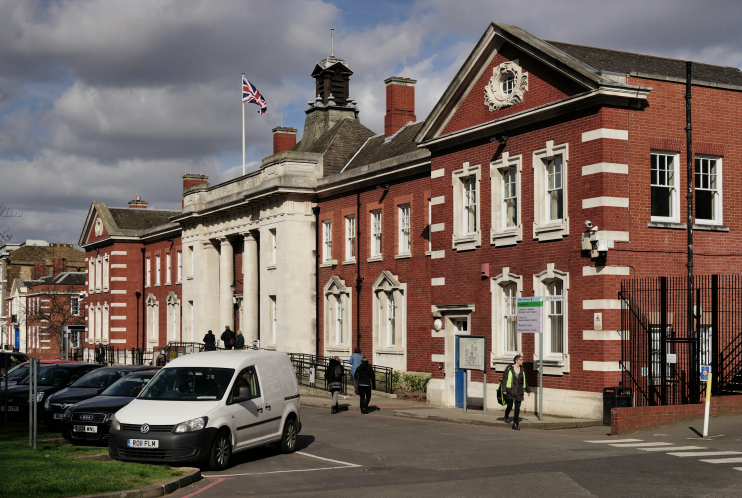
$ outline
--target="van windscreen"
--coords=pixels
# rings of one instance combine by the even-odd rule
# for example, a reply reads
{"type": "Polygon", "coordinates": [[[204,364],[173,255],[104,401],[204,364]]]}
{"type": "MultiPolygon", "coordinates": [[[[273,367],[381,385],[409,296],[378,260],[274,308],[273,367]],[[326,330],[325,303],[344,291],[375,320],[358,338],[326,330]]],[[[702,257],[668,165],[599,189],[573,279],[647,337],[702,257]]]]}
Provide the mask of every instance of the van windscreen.
{"type": "Polygon", "coordinates": [[[161,370],[149,383],[139,396],[138,399],[167,400],[210,401],[222,399],[228,387],[234,373],[234,369],[222,368],[194,367],[174,367],[161,370]]]}

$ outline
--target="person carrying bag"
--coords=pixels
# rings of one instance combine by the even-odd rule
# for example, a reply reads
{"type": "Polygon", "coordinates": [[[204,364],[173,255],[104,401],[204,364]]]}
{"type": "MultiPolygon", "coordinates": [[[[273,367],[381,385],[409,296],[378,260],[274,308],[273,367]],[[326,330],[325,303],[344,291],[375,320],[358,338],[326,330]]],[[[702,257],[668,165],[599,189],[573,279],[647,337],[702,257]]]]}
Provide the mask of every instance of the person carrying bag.
{"type": "MultiPolygon", "coordinates": [[[[500,382],[500,388],[505,392],[503,392],[507,407],[505,411],[505,423],[510,423],[509,414],[514,406],[513,430],[519,430],[519,416],[521,403],[524,399],[524,391],[530,396],[530,389],[527,384],[526,377],[523,367],[523,359],[522,355],[516,355],[513,364],[507,367],[500,382]]],[[[500,399],[500,395],[498,395],[498,402],[500,399]]]]}

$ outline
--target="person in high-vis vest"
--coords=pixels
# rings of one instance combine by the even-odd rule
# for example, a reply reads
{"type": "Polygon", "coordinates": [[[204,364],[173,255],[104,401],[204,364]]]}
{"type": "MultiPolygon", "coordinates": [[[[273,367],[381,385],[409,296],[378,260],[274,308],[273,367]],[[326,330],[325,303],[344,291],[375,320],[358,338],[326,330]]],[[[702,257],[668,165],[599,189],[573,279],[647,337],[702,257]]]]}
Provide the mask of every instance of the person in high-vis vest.
{"type": "Polygon", "coordinates": [[[509,415],[514,406],[513,429],[519,431],[519,416],[521,403],[524,399],[524,392],[527,392],[530,398],[530,389],[527,384],[525,373],[523,369],[523,358],[520,354],[514,357],[514,362],[505,369],[502,380],[502,384],[507,405],[505,413],[505,423],[510,423],[509,415]]]}

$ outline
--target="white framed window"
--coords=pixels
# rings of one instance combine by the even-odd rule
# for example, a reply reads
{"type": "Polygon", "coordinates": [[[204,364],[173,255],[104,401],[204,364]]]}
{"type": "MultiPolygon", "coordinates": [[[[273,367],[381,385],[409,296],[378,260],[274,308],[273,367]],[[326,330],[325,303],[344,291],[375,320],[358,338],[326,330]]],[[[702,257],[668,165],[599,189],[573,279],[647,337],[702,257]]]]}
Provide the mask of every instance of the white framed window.
{"type": "MultiPolygon", "coordinates": [[[[545,301],[543,308],[544,372],[551,375],[560,375],[569,371],[568,295],[569,287],[569,273],[556,270],[554,263],[547,263],[547,270],[533,276],[534,294],[543,296],[556,297],[562,299],[545,301]]],[[[534,354],[534,361],[538,361],[538,353],[537,350],[534,354]]]]}
{"type": "Polygon", "coordinates": [[[102,288],[103,292],[108,292],[109,287],[110,263],[110,258],[108,253],[103,256],[102,269],[103,274],[102,277],[102,288]]]}
{"type": "Polygon", "coordinates": [[[167,318],[167,330],[166,334],[168,342],[180,341],[180,323],[181,319],[180,312],[180,301],[175,293],[175,292],[170,291],[167,296],[166,300],[167,318]]]}
{"type": "Polygon", "coordinates": [[[491,367],[498,371],[504,371],[506,366],[512,364],[513,357],[522,350],[520,337],[517,333],[517,298],[522,295],[523,283],[522,276],[510,273],[510,269],[505,266],[500,274],[493,276],[490,280],[490,287],[492,303],[492,348],[491,367]]]}
{"type": "Polygon", "coordinates": [[[146,317],[147,321],[147,334],[148,340],[147,344],[154,345],[159,343],[159,303],[156,298],[155,295],[150,293],[146,300],[146,307],[147,313],[146,317]]]}
{"type": "Polygon", "coordinates": [[[277,259],[277,238],[276,229],[275,228],[269,230],[270,234],[272,261],[272,265],[276,265],[277,259]]]}
{"type": "Polygon", "coordinates": [[[453,192],[453,226],[453,238],[452,245],[455,250],[459,251],[472,250],[481,245],[481,230],[480,201],[481,165],[471,166],[465,161],[462,169],[452,172],[453,192]]]}
{"type": "Polygon", "coordinates": [[[510,157],[509,152],[503,152],[498,160],[491,163],[490,168],[490,177],[492,182],[491,195],[492,216],[491,221],[490,243],[499,246],[514,245],[522,240],[521,193],[522,159],[521,155],[510,157]]]}
{"type": "Polygon", "coordinates": [[[271,333],[272,343],[274,346],[277,342],[277,301],[276,296],[269,296],[270,305],[271,333]]]}
{"type": "Polygon", "coordinates": [[[403,368],[404,360],[400,355],[406,354],[406,318],[407,284],[399,282],[398,276],[394,275],[389,271],[383,271],[375,281],[372,287],[374,312],[372,317],[375,349],[375,361],[394,368],[403,368]]]}
{"type": "Polygon", "coordinates": [[[410,204],[407,204],[399,206],[399,243],[398,254],[411,254],[411,229],[410,208],[410,204]]]}
{"type": "Polygon", "coordinates": [[[382,256],[382,219],[381,210],[376,210],[371,212],[371,258],[382,256]]]}
{"type": "Polygon", "coordinates": [[[650,157],[651,209],[651,220],[661,222],[680,222],[679,193],[678,189],[679,175],[678,171],[679,163],[679,154],[675,152],[666,152],[652,151],[650,157]]]}
{"type": "Polygon", "coordinates": [[[350,355],[352,346],[351,328],[352,320],[352,290],[339,276],[335,275],[330,278],[323,288],[324,302],[324,340],[325,355],[332,356],[336,354],[350,355]]]}
{"type": "Polygon", "coordinates": [[[95,273],[96,279],[95,284],[96,282],[95,288],[98,293],[102,291],[102,259],[99,255],[96,259],[96,269],[95,273]]]}
{"type": "Polygon", "coordinates": [[[80,312],[79,303],[79,297],[74,296],[72,297],[71,298],[71,316],[79,316],[80,312]]]}
{"type": "Polygon", "coordinates": [[[428,205],[428,252],[432,252],[432,199],[428,197],[427,201],[428,205]]]}
{"type": "Polygon", "coordinates": [[[515,85],[515,76],[509,76],[501,82],[501,90],[504,95],[512,95],[515,85]]]}
{"type": "Polygon", "coordinates": [[[722,193],[721,189],[722,159],[718,158],[696,155],[695,160],[695,222],[701,224],[716,224],[720,225],[723,223],[722,210],[722,193]]]}
{"type": "Polygon", "coordinates": [[[345,229],[346,233],[345,244],[345,261],[355,261],[355,254],[356,224],[355,215],[345,216],[345,229]]]}
{"type": "Polygon", "coordinates": [[[161,258],[159,254],[155,256],[155,272],[156,270],[155,279],[155,284],[156,286],[160,286],[161,282],[161,258]]]}
{"type": "Polygon", "coordinates": [[[105,302],[102,308],[102,319],[101,342],[104,344],[109,344],[110,332],[109,305],[105,302]]]}
{"type": "Polygon", "coordinates": [[[178,251],[177,252],[177,282],[181,282],[182,280],[182,251],[180,250],[178,251]]]}
{"type": "Polygon", "coordinates": [[[149,287],[151,286],[151,262],[149,257],[147,257],[146,260],[146,286],[149,287]]]}
{"type": "Polygon", "coordinates": [[[172,264],[171,259],[171,253],[167,252],[169,253],[166,253],[166,265],[165,284],[170,286],[171,282],[171,268],[172,264]]]}
{"type": "Polygon", "coordinates": [[[194,249],[193,245],[188,247],[190,264],[189,273],[191,279],[194,275],[195,264],[194,263],[194,249]]]}
{"type": "Polygon", "coordinates": [[[323,228],[323,262],[328,263],[332,262],[332,222],[329,220],[322,222],[323,228]]]}
{"type": "Polygon", "coordinates": [[[568,144],[554,145],[553,141],[546,141],[546,148],[533,152],[534,194],[534,215],[533,238],[541,241],[558,240],[569,234],[568,197],[568,175],[569,151],[568,144]]]}
{"type": "Polygon", "coordinates": [[[94,293],[95,289],[95,267],[94,258],[90,257],[89,261],[88,278],[88,286],[90,294],[94,293]]]}
{"type": "Polygon", "coordinates": [[[88,310],[88,322],[87,327],[88,333],[88,343],[93,344],[95,341],[95,337],[94,333],[95,329],[95,307],[91,304],[88,310]]]}

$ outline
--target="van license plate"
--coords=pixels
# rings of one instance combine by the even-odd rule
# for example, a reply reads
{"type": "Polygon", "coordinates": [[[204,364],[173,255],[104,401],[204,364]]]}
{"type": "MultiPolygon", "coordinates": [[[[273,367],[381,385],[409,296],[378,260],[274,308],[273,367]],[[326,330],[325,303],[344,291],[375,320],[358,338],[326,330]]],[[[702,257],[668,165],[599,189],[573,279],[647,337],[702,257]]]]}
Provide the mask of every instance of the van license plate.
{"type": "Polygon", "coordinates": [[[53,419],[55,420],[59,420],[63,419],[63,414],[61,413],[54,413],[53,415],[53,419]]]}
{"type": "Polygon", "coordinates": [[[73,425],[73,431],[76,432],[96,433],[97,431],[97,427],[95,426],[73,425]]]}
{"type": "MultiPolygon", "coordinates": [[[[17,406],[8,406],[8,411],[11,412],[17,412],[19,411],[19,407],[17,406]]],[[[5,411],[5,406],[3,405],[4,406],[0,406],[0,411],[5,411]]]]}
{"type": "Polygon", "coordinates": [[[134,448],[143,448],[152,449],[159,448],[159,441],[157,440],[128,439],[127,440],[127,447],[134,448]]]}

